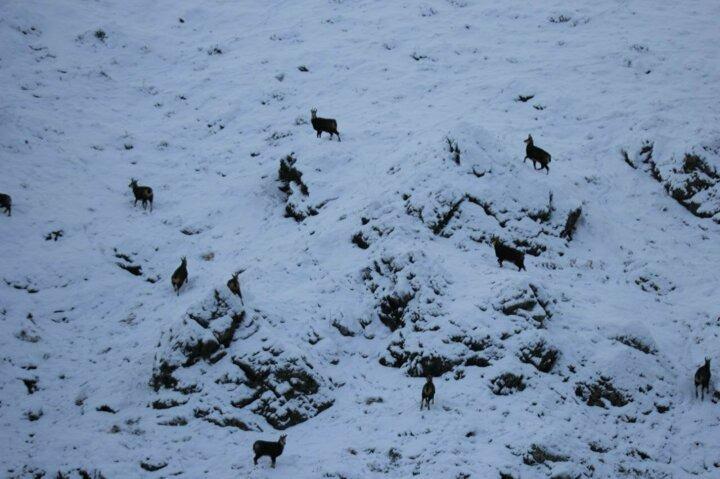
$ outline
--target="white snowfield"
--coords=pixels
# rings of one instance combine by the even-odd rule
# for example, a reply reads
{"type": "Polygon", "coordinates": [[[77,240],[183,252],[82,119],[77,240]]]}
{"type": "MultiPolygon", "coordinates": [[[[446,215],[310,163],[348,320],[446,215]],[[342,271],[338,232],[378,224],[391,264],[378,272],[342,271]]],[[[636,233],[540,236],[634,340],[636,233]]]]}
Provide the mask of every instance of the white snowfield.
{"type": "Polygon", "coordinates": [[[720,1],[489,1],[476,0],[376,1],[6,0],[0,3],[0,190],[13,198],[12,216],[0,217],[0,477],[17,478],[488,478],[720,478],[720,302],[720,28],[720,1]],[[253,466],[253,441],[276,439],[289,436],[274,470],[266,456],[253,466]],[[506,261],[500,269],[491,243],[493,236],[525,253],[526,272],[506,261]],[[524,160],[527,134],[552,155],[548,175],[524,160]],[[316,137],[309,120],[313,106],[320,117],[336,119],[342,140],[316,137]],[[711,358],[712,378],[704,402],[695,396],[692,378],[705,357],[711,358]],[[134,206],[130,178],[154,189],[153,212],[134,206]],[[436,401],[428,412],[418,408],[426,374],[435,375],[436,401]],[[169,280],[185,255],[190,279],[175,296],[169,280]],[[231,294],[225,283],[240,270],[241,299],[231,294]],[[291,155],[288,172],[284,182],[277,177],[281,161],[291,155]]]}

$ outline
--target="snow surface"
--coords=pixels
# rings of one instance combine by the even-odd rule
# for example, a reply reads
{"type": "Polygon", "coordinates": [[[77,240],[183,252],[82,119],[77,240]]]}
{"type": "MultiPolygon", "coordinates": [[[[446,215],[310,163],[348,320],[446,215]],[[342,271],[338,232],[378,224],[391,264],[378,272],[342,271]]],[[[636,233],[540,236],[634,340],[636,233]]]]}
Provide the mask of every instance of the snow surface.
{"type": "Polygon", "coordinates": [[[0,6],[0,162],[0,191],[13,196],[13,216],[0,218],[0,464],[2,477],[141,477],[360,478],[709,477],[720,477],[720,393],[702,403],[693,394],[693,374],[706,356],[719,365],[718,243],[717,184],[698,195],[709,218],[698,218],[671,197],[663,186],[684,154],[696,151],[718,170],[720,72],[719,1],[485,2],[477,0],[379,1],[26,1],[4,1],[0,6]],[[183,338],[214,338],[232,322],[226,315],[205,329],[190,316],[206,307],[217,289],[235,314],[247,314],[221,357],[182,366],[183,338]],[[279,435],[259,412],[259,401],[240,408],[231,403],[260,391],[278,416],[295,407],[310,418],[285,430],[288,443],[274,470],[265,457],[254,467],[251,446],[256,439],[275,440],[279,435]],[[235,364],[242,359],[292,364],[316,378],[318,393],[291,397],[298,378],[257,387],[235,364]],[[162,360],[177,360],[180,383],[199,388],[186,394],[149,385],[162,360]],[[527,251],[524,272],[507,263],[499,269],[489,240],[494,235],[527,251]],[[432,410],[419,412],[421,379],[434,359],[449,370],[435,379],[437,394],[432,410]],[[651,141],[664,181],[623,161],[622,149],[634,160],[645,143],[651,141]],[[343,142],[317,139],[309,123],[311,106],[323,117],[336,118],[343,142]],[[292,183],[285,194],[277,177],[280,160],[293,153],[309,195],[292,183]],[[539,341],[558,350],[557,361],[548,373],[520,359],[539,341]],[[548,175],[523,162],[525,136],[553,154],[548,175]],[[394,295],[408,300],[394,332],[381,319],[383,299],[394,295]],[[132,206],[131,176],[155,190],[153,213],[132,206]],[[176,297],[169,280],[182,255],[188,257],[189,281],[176,297]],[[624,400],[613,406],[607,397],[591,397],[592,386],[609,382],[624,400]],[[225,283],[239,269],[244,302],[229,297],[225,283]],[[583,210],[572,240],[561,234],[569,211],[583,210]],[[505,372],[523,376],[524,389],[516,391],[497,385],[505,372]],[[208,419],[238,418],[250,429],[212,424],[208,419]],[[299,222],[286,216],[287,204],[313,214],[299,222]],[[168,409],[152,408],[154,401],[171,399],[182,403],[168,409]],[[449,150],[448,138],[459,146],[459,165],[449,150]],[[369,246],[364,250],[350,240],[359,232],[369,246]],[[142,266],[139,277],[117,266],[142,266]],[[140,465],[167,465],[151,473],[140,465]],[[57,242],[44,236],[60,229],[57,242]]]}

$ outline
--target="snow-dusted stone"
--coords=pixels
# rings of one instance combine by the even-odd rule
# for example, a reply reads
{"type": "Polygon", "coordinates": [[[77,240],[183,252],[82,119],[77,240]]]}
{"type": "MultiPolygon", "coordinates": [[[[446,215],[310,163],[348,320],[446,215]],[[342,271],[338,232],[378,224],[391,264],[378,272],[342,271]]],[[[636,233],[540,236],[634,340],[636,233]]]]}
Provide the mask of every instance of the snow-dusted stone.
{"type": "Polygon", "coordinates": [[[240,300],[224,288],[220,288],[185,313],[180,321],[166,330],[160,340],[150,384],[161,395],[152,404],[155,409],[169,409],[168,414],[178,415],[177,411],[192,411],[193,416],[220,426],[231,426],[246,430],[263,428],[257,417],[263,417],[272,426],[280,430],[290,427],[318,414],[332,405],[333,400],[329,393],[332,385],[317,372],[306,355],[284,338],[283,333],[271,327],[266,318],[254,312],[249,318],[240,300]],[[188,396],[183,399],[173,395],[178,393],[188,396]]]}
{"type": "Polygon", "coordinates": [[[712,218],[716,223],[720,223],[720,140],[716,139],[695,147],[684,153],[670,152],[663,154],[658,152],[654,143],[649,141],[644,142],[637,152],[630,154],[623,149],[623,158],[631,167],[642,169],[663,185],[668,194],[694,215],[703,218],[712,218]]]}
{"type": "Polygon", "coordinates": [[[418,179],[404,196],[406,212],[422,221],[434,234],[448,238],[457,235],[482,243],[490,244],[492,237],[496,236],[528,254],[537,256],[550,249],[561,253],[572,238],[582,212],[582,205],[580,201],[555,192],[544,182],[529,178],[521,179],[519,170],[527,165],[511,161],[513,155],[485,130],[460,122],[448,135],[438,138],[429,155],[435,157],[437,162],[432,173],[418,179]]]}

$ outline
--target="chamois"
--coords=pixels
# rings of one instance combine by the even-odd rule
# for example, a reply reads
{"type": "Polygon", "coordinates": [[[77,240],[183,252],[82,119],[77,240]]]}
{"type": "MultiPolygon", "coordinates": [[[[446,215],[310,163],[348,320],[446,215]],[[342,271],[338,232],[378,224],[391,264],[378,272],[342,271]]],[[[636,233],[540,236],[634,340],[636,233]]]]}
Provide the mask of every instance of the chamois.
{"type": "Polygon", "coordinates": [[[704,393],[706,390],[709,394],[709,383],[711,375],[710,370],[710,359],[705,357],[705,361],[704,365],[697,369],[694,379],[696,398],[697,396],[697,389],[700,385],[701,395],[701,400],[704,400],[704,393]]]}
{"type": "Polygon", "coordinates": [[[135,196],[134,206],[136,206],[138,201],[142,202],[143,209],[147,209],[146,208],[148,201],[150,205],[150,211],[152,211],[153,205],[153,192],[152,188],[145,186],[139,186],[136,179],[132,178],[129,187],[133,190],[134,198],[135,196]]]}
{"type": "Polygon", "coordinates": [[[188,275],[186,258],[182,256],[180,266],[176,269],[172,275],[171,279],[171,283],[174,289],[179,297],[179,291],[182,286],[187,280],[188,275]]]}
{"type": "Polygon", "coordinates": [[[508,261],[516,265],[519,271],[526,269],[524,263],[524,253],[511,247],[502,244],[498,238],[493,238],[493,244],[498,263],[502,267],[504,261],[508,261]]]}
{"type": "Polygon", "coordinates": [[[254,459],[254,464],[257,465],[257,460],[263,456],[269,456],[271,459],[273,469],[275,466],[277,456],[278,458],[283,452],[287,435],[282,434],[277,442],[257,440],[253,445],[254,459]]]}
{"type": "Polygon", "coordinates": [[[228,280],[227,285],[228,289],[234,294],[238,296],[243,304],[244,303],[241,292],[240,285],[238,277],[241,272],[237,272],[232,275],[231,280],[228,280]]]}
{"type": "Polygon", "coordinates": [[[311,122],[314,129],[317,133],[317,137],[320,138],[322,132],[326,132],[330,134],[332,139],[333,134],[337,135],[339,141],[341,141],[339,133],[337,130],[337,123],[335,119],[322,118],[316,117],[317,109],[313,108],[311,111],[311,122]]]}
{"type": "Polygon", "coordinates": [[[10,196],[6,194],[0,193],[0,207],[4,208],[8,216],[11,216],[12,202],[12,200],[10,196]]]}
{"type": "Polygon", "coordinates": [[[422,411],[424,405],[429,410],[430,406],[430,402],[434,403],[435,387],[432,381],[432,375],[428,375],[427,378],[426,383],[424,384],[422,389],[421,404],[420,410],[422,411]]]}
{"type": "Polygon", "coordinates": [[[534,169],[537,170],[536,165],[538,162],[541,166],[539,170],[546,169],[546,174],[549,174],[549,169],[548,164],[551,160],[551,155],[542,149],[538,147],[534,146],[532,135],[528,135],[528,138],[524,141],[526,144],[526,155],[524,159],[524,163],[529,157],[532,160],[534,169]]]}

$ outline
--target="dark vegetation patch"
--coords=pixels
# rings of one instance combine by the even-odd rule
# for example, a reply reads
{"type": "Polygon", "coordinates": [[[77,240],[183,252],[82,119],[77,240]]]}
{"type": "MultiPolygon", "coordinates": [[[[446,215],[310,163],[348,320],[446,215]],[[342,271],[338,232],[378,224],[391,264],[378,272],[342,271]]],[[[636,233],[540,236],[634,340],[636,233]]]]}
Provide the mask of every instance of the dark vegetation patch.
{"type": "Polygon", "coordinates": [[[22,379],[22,381],[26,388],[29,395],[30,395],[37,391],[38,389],[38,379],[36,378],[24,378],[26,379],[22,379]]]}
{"type": "Polygon", "coordinates": [[[625,393],[617,389],[612,383],[610,378],[602,376],[593,383],[586,383],[580,382],[576,384],[575,394],[583,400],[588,406],[592,406],[606,408],[608,403],[614,407],[622,407],[632,401],[631,397],[625,393]]]}
{"type": "Polygon", "coordinates": [[[64,235],[64,231],[62,230],[55,230],[45,235],[45,240],[48,241],[56,241],[64,235]]]}
{"type": "Polygon", "coordinates": [[[638,338],[632,336],[626,335],[622,335],[620,336],[616,336],[614,339],[621,343],[644,353],[653,355],[657,353],[655,349],[648,345],[638,338]]]}
{"type": "Polygon", "coordinates": [[[572,17],[561,14],[562,15],[548,17],[550,18],[547,20],[551,23],[566,23],[570,21],[572,17]]]}
{"type": "Polygon", "coordinates": [[[516,392],[523,391],[526,387],[523,375],[517,375],[507,372],[496,377],[491,380],[491,391],[496,395],[510,395],[516,392]]]}
{"type": "Polygon", "coordinates": [[[178,400],[180,399],[167,398],[169,399],[159,399],[152,402],[151,405],[152,409],[161,410],[168,409],[180,406],[186,404],[188,401],[188,399],[178,400]]]}
{"type": "Polygon", "coordinates": [[[450,155],[451,160],[456,164],[460,166],[461,160],[461,153],[457,141],[447,137],[446,140],[448,144],[448,148],[450,155]]]}
{"type": "Polygon", "coordinates": [[[301,222],[309,216],[314,216],[318,214],[318,209],[322,207],[324,203],[316,206],[308,204],[307,199],[309,195],[309,189],[302,179],[303,174],[296,166],[297,159],[291,154],[281,159],[278,174],[278,180],[282,184],[279,188],[286,196],[285,216],[295,219],[297,222],[301,222]]]}
{"type": "Polygon", "coordinates": [[[569,460],[569,457],[551,452],[542,446],[535,444],[533,444],[528,452],[523,458],[523,462],[527,465],[532,466],[542,464],[549,462],[565,462],[569,460]]]}
{"type": "Polygon", "coordinates": [[[360,231],[358,232],[352,236],[352,243],[362,249],[368,249],[370,245],[365,238],[362,232],[360,231]]]}

